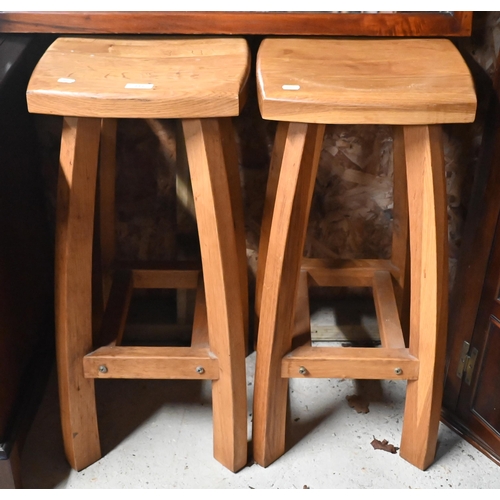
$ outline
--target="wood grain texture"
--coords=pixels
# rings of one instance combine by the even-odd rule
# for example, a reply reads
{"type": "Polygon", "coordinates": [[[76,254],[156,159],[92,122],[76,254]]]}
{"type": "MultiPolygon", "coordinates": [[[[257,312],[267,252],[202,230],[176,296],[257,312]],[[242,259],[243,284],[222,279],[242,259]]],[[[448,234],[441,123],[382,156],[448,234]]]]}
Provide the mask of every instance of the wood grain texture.
{"type": "Polygon", "coordinates": [[[246,40],[239,38],[123,38],[66,38],[60,37],[48,48],[36,67],[29,82],[27,94],[29,112],[67,116],[81,116],[109,118],[152,118],[221,117],[238,115],[244,101],[244,90],[249,71],[249,51],[246,40]]]}
{"type": "Polygon", "coordinates": [[[220,377],[212,383],[214,450],[214,457],[233,472],[240,469],[247,463],[247,412],[244,317],[240,283],[240,262],[236,240],[231,198],[221,130],[218,120],[212,119],[202,120],[182,120],[194,198],[202,260],[210,348],[219,361],[220,377]]]}
{"type": "Polygon", "coordinates": [[[116,251],[115,207],[116,163],[116,145],[117,123],[117,119],[103,119],[101,125],[101,129],[99,159],[99,173],[98,186],[99,200],[98,204],[99,208],[99,236],[104,308],[107,301],[112,283],[111,273],[116,251]]]}
{"type": "Polygon", "coordinates": [[[448,359],[447,373],[443,404],[452,416],[455,412],[463,381],[456,376],[463,340],[470,342],[478,314],[484,282],[487,276],[487,269],[493,245],[496,226],[500,212],[500,199],[497,188],[500,184],[500,52],[497,58],[496,71],[493,80],[478,77],[478,87],[487,103],[487,110],[479,160],[464,227],[454,287],[451,293],[447,351],[448,359]],[[465,288],[468,293],[463,293],[465,288]]]}
{"type": "Polygon", "coordinates": [[[476,110],[476,99],[472,77],[460,54],[451,41],[443,39],[395,39],[359,40],[292,38],[265,39],[260,46],[257,58],[257,71],[259,106],[264,119],[312,123],[359,124],[427,124],[461,122],[473,122],[476,110]]]}
{"type": "Polygon", "coordinates": [[[285,356],[282,361],[281,376],[289,378],[347,378],[368,380],[369,379],[398,379],[415,380],[418,376],[419,361],[408,353],[408,349],[374,348],[301,346],[285,356]],[[302,366],[306,371],[303,375],[298,371],[302,366]],[[397,368],[403,371],[399,374],[395,372],[397,368]]]}
{"type": "Polygon", "coordinates": [[[191,347],[196,348],[206,348],[209,346],[208,325],[207,312],[204,287],[202,275],[200,277],[196,294],[195,305],[192,329],[191,343],[191,347]]]}
{"type": "Polygon", "coordinates": [[[400,272],[397,276],[393,274],[394,282],[394,290],[403,331],[407,343],[409,338],[409,320],[410,298],[410,256],[408,210],[406,169],[406,162],[403,127],[398,126],[393,129],[393,226],[391,261],[400,272]]]}
{"type": "Polygon", "coordinates": [[[236,139],[235,132],[231,118],[221,118],[219,121],[219,127],[220,131],[228,184],[231,203],[231,209],[234,226],[234,234],[236,245],[236,257],[238,261],[238,274],[240,289],[240,295],[242,303],[243,321],[245,336],[245,350],[246,356],[249,352],[249,344],[248,340],[249,334],[249,301],[248,278],[248,263],[246,251],[246,237],[244,211],[243,213],[244,204],[239,165],[239,154],[236,139]]]}
{"type": "Polygon", "coordinates": [[[253,417],[253,435],[254,459],[262,466],[267,466],[285,452],[285,429],[288,382],[281,377],[281,359],[290,350],[294,325],[296,300],[298,290],[301,262],[311,201],[324,132],[324,126],[291,123],[286,125],[287,133],[282,160],[281,172],[276,193],[263,281],[257,347],[253,417]]]}
{"type": "Polygon", "coordinates": [[[390,273],[386,271],[378,271],[374,274],[373,281],[373,297],[375,305],[381,343],[383,348],[401,349],[405,348],[405,342],[403,336],[399,314],[397,307],[392,280],[390,273]]]}
{"type": "Polygon", "coordinates": [[[424,470],[433,462],[436,448],[443,388],[445,358],[448,299],[448,253],[446,191],[441,128],[437,126],[404,127],[407,169],[410,235],[411,265],[410,354],[418,358],[420,363],[418,380],[408,382],[400,455],[415,466],[424,470]]]}
{"type": "Polygon", "coordinates": [[[84,357],[83,362],[85,377],[92,378],[160,379],[209,379],[214,380],[219,377],[219,364],[217,358],[209,352],[208,348],[174,347],[146,347],[124,346],[111,346],[100,348],[84,357]],[[101,366],[107,367],[105,373],[100,370],[101,366]],[[197,371],[198,367],[204,368],[202,374],[197,371]]]}
{"type": "Polygon", "coordinates": [[[112,34],[116,33],[143,34],[227,34],[327,35],[392,36],[470,36],[472,28],[472,12],[455,11],[451,14],[435,12],[414,12],[387,14],[308,12],[183,12],[142,12],[0,12],[0,31],[6,33],[91,33],[112,34]]]}
{"type": "Polygon", "coordinates": [[[274,140],[268,174],[261,227],[259,237],[258,263],[256,277],[255,304],[255,310],[257,318],[257,328],[260,314],[260,306],[262,294],[262,290],[268,247],[276,195],[286,142],[289,125],[285,121],[278,124],[274,140]]]}
{"type": "Polygon", "coordinates": [[[302,268],[308,272],[308,280],[309,286],[326,287],[371,287],[376,273],[382,271],[397,273],[397,269],[393,266],[389,260],[379,259],[345,259],[341,260],[323,259],[303,259],[302,268]]]}
{"type": "Polygon", "coordinates": [[[61,418],[65,450],[68,461],[74,469],[81,470],[100,458],[101,454],[98,432],[93,380],[84,379],[82,359],[92,348],[91,278],[92,274],[92,248],[95,195],[100,127],[100,119],[65,118],[63,124],[58,185],[56,233],[56,288],[55,292],[57,357],[61,418]]]}

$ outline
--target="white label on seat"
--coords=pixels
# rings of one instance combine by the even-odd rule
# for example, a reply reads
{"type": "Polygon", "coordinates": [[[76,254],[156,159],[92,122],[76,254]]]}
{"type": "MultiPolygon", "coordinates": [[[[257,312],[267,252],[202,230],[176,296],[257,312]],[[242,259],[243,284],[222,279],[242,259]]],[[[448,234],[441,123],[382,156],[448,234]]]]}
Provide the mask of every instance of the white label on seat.
{"type": "Polygon", "coordinates": [[[134,89],[152,89],[154,86],[154,84],[150,83],[127,83],[125,86],[125,88],[134,89]]]}
{"type": "Polygon", "coordinates": [[[283,85],[282,88],[284,90],[298,90],[300,89],[300,85],[283,85]]]}
{"type": "Polygon", "coordinates": [[[57,81],[60,83],[74,83],[75,81],[75,79],[69,78],[59,78],[57,81]]]}

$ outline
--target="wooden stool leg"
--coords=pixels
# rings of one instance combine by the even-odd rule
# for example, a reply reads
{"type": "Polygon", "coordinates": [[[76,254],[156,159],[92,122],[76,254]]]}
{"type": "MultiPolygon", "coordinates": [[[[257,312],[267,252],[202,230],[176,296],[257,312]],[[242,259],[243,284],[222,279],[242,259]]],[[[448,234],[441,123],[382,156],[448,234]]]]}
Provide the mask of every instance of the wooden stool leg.
{"type": "Polygon", "coordinates": [[[258,259],[258,263],[256,279],[255,304],[255,311],[258,319],[260,316],[260,308],[265,267],[273,214],[274,206],[285,146],[289,124],[286,122],[279,122],[277,129],[272,152],[268,177],[259,240],[258,259]]]}
{"type": "Polygon", "coordinates": [[[101,119],[101,126],[98,175],[94,220],[93,263],[92,292],[93,338],[94,348],[105,345],[111,341],[101,327],[104,313],[112,285],[112,267],[115,256],[116,237],[115,232],[115,190],[116,168],[116,133],[117,119],[101,119]]]}
{"type": "Polygon", "coordinates": [[[217,119],[191,119],[182,121],[193,190],[202,258],[210,347],[219,360],[220,372],[219,379],[212,382],[214,441],[214,457],[233,472],[240,469],[247,464],[247,405],[244,331],[239,269],[230,194],[222,147],[221,131],[217,119]]]}
{"type": "Polygon", "coordinates": [[[219,119],[219,124],[222,141],[224,158],[229,186],[229,191],[231,202],[231,209],[233,217],[237,251],[238,265],[240,288],[240,295],[242,300],[243,322],[245,333],[245,338],[246,354],[248,354],[249,297],[248,296],[248,263],[246,253],[246,241],[245,222],[243,208],[244,204],[239,171],[239,163],[237,145],[234,134],[235,134],[231,118],[219,119]]]}
{"type": "Polygon", "coordinates": [[[408,382],[400,456],[424,471],[434,460],[440,416],[444,375],[448,295],[448,242],[445,177],[442,146],[441,130],[439,126],[404,126],[404,134],[407,168],[411,259],[410,353],[419,359],[419,378],[408,382]]]}
{"type": "Polygon", "coordinates": [[[394,127],[393,150],[393,228],[392,251],[391,261],[397,267],[399,274],[394,281],[394,287],[400,320],[405,339],[408,343],[409,335],[410,278],[410,254],[409,237],[408,206],[406,170],[406,161],[404,141],[404,134],[402,125],[394,127]]]}
{"type": "Polygon", "coordinates": [[[288,379],[281,377],[281,361],[291,345],[301,263],[310,207],[324,131],[324,125],[291,124],[281,125],[287,129],[287,136],[282,159],[281,174],[277,187],[263,282],[258,335],[253,416],[253,435],[254,457],[257,463],[265,467],[281,456],[285,450],[285,428],[288,379]]]}
{"type": "Polygon", "coordinates": [[[100,227],[100,240],[101,266],[103,274],[103,292],[104,304],[107,303],[112,282],[112,267],[115,256],[116,239],[115,222],[116,147],[117,119],[103,119],[101,124],[100,147],[99,174],[99,185],[100,227]]]}
{"type": "Polygon", "coordinates": [[[100,119],[78,118],[65,118],[62,134],[58,188],[56,242],[56,306],[57,356],[61,413],[64,444],[67,458],[74,469],[81,470],[99,459],[101,455],[98,432],[93,379],[84,379],[82,359],[92,348],[91,290],[93,225],[100,124],[100,119]]]}

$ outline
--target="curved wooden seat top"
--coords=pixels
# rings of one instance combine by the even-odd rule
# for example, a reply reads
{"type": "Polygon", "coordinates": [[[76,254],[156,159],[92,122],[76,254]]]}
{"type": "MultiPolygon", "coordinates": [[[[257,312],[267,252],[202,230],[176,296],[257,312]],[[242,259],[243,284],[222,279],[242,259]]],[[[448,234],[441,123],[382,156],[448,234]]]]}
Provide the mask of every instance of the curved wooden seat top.
{"type": "Polygon", "coordinates": [[[468,68],[457,49],[449,40],[441,39],[349,39],[274,38],[264,40],[260,46],[257,61],[257,71],[259,102],[262,116],[266,119],[292,122],[354,124],[389,124],[400,125],[473,122],[476,110],[476,99],[473,81],[468,68]]]}
{"type": "Polygon", "coordinates": [[[60,37],[50,46],[35,68],[27,89],[28,108],[30,112],[65,116],[131,118],[199,118],[237,116],[244,102],[244,87],[249,74],[250,60],[248,45],[243,38],[210,38],[206,37],[158,38],[147,37],[137,38],[110,37],[106,38],[60,37]]]}

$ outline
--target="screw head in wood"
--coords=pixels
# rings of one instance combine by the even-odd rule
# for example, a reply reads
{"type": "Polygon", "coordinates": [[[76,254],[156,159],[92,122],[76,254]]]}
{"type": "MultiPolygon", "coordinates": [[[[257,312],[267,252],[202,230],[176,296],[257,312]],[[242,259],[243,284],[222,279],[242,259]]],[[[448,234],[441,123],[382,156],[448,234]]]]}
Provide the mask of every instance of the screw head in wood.
{"type": "Polygon", "coordinates": [[[396,375],[401,375],[403,371],[400,367],[396,367],[398,368],[395,368],[394,373],[395,371],[396,375]]]}
{"type": "Polygon", "coordinates": [[[304,366],[300,366],[298,371],[301,375],[305,375],[307,374],[307,370],[304,366]]]}
{"type": "Polygon", "coordinates": [[[203,367],[202,366],[198,366],[197,368],[196,366],[196,372],[199,374],[203,374],[205,371],[203,367]]]}
{"type": "Polygon", "coordinates": [[[107,367],[104,365],[100,365],[98,369],[99,369],[99,372],[103,373],[107,373],[108,371],[107,367]]]}

